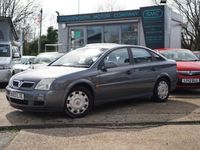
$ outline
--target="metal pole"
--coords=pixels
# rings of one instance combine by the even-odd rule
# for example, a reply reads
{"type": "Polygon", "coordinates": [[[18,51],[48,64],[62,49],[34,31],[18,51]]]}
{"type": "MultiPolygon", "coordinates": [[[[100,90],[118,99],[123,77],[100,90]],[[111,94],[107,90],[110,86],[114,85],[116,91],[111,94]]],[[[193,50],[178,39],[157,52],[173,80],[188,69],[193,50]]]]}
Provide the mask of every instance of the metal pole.
{"type": "Polygon", "coordinates": [[[42,15],[43,11],[41,7],[40,14],[40,29],[38,43],[38,55],[41,51],[41,41],[42,27],[42,15]]]}
{"type": "Polygon", "coordinates": [[[80,5],[80,0],[78,0],[78,13],[79,15],[80,5]]]}
{"type": "Polygon", "coordinates": [[[2,16],[2,11],[1,13],[2,5],[2,0],[0,0],[0,16],[2,16]]]}
{"type": "Polygon", "coordinates": [[[24,27],[21,27],[20,32],[20,37],[21,47],[20,45],[21,56],[23,56],[23,48],[24,41],[23,37],[24,39],[23,35],[24,37],[23,33],[24,27]]]}

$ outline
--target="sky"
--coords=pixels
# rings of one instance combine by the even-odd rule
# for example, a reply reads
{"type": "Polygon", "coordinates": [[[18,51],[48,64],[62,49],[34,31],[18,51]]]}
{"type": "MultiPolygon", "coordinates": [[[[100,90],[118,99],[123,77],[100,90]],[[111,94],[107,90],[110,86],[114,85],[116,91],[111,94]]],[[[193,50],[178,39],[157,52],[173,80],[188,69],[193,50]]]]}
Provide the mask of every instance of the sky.
{"type": "Polygon", "coordinates": [[[43,27],[42,34],[45,34],[46,31],[49,26],[55,26],[53,27],[57,28],[56,16],[57,16],[56,12],[57,10],[60,14],[61,15],[65,15],[78,14],[78,1],[79,1],[79,14],[87,13],[91,13],[96,12],[96,11],[99,6],[103,6],[107,4],[107,3],[114,2],[116,7],[116,8],[120,8],[123,10],[137,9],[141,7],[152,5],[152,0],[45,0],[41,0],[41,1],[40,5],[43,10],[43,22],[42,29],[43,27]]]}

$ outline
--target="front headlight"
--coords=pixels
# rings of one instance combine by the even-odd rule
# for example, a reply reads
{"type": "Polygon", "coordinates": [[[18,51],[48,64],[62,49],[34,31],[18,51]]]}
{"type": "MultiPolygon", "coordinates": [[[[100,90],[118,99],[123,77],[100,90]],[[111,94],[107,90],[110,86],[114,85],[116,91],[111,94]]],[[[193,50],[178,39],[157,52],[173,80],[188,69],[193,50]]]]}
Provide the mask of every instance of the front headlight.
{"type": "Polygon", "coordinates": [[[45,78],[47,79],[43,79],[36,85],[35,89],[40,90],[49,90],[52,83],[55,79],[53,78],[45,78]]]}

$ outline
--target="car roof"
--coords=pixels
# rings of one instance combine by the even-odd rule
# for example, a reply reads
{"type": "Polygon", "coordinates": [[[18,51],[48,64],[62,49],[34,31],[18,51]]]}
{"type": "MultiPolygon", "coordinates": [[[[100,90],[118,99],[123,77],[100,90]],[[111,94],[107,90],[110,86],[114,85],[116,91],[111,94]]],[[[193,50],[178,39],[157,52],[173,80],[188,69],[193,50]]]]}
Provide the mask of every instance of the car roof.
{"type": "Polygon", "coordinates": [[[137,45],[133,45],[123,44],[109,43],[97,43],[95,44],[88,44],[84,47],[98,48],[112,49],[113,48],[128,47],[134,47],[147,48],[142,46],[137,45]]]}
{"type": "Polygon", "coordinates": [[[40,53],[36,56],[49,56],[60,55],[58,56],[64,55],[64,53],[54,52],[43,52],[45,53],[40,53]]]}
{"type": "Polygon", "coordinates": [[[177,48],[157,48],[159,49],[155,49],[153,50],[159,51],[172,50],[188,50],[190,49],[177,48]]]}
{"type": "Polygon", "coordinates": [[[42,54],[48,54],[46,55],[51,54],[56,54],[60,52],[43,52],[41,53],[40,53],[37,55],[42,54]]]}
{"type": "Polygon", "coordinates": [[[98,43],[96,44],[88,44],[84,47],[100,48],[104,48],[108,49],[113,48],[117,46],[119,46],[119,44],[111,43],[98,43]]]}
{"type": "Polygon", "coordinates": [[[22,56],[22,58],[33,58],[37,56],[24,55],[26,56],[22,56]]]}

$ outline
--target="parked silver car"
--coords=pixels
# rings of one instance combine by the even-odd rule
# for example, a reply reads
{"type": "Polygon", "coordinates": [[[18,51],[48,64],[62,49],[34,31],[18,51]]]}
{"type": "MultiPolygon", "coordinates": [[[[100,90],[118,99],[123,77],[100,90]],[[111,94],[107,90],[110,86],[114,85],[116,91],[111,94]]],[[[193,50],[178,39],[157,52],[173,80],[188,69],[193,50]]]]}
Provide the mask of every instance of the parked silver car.
{"type": "Polygon", "coordinates": [[[11,106],[19,109],[31,111],[65,111],[69,117],[83,117],[92,109],[94,105],[104,103],[109,101],[122,100],[139,97],[151,97],[153,101],[163,102],[168,99],[169,92],[175,88],[177,80],[176,64],[174,60],[169,60],[149,49],[144,47],[129,45],[107,44],[91,44],[68,53],[44,69],[33,70],[28,72],[24,72],[16,75],[11,78],[9,84],[6,88],[6,92],[7,98],[11,106]]]}
{"type": "Polygon", "coordinates": [[[64,54],[65,53],[53,52],[44,52],[46,53],[41,53],[37,55],[30,67],[32,69],[44,68],[45,67],[57,59],[63,56],[64,54]]]}
{"type": "Polygon", "coordinates": [[[30,66],[33,62],[36,56],[22,56],[20,61],[18,63],[14,64],[13,69],[13,74],[15,74],[26,70],[30,68],[30,66]]]}

